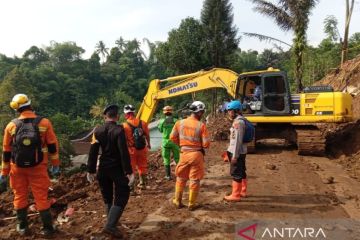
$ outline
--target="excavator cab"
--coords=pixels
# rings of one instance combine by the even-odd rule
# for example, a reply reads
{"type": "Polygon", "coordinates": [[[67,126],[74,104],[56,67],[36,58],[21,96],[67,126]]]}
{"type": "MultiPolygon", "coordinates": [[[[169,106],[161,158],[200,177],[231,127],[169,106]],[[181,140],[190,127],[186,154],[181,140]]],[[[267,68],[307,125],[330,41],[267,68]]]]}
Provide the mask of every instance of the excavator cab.
{"type": "Polygon", "coordinates": [[[241,100],[246,108],[244,109],[244,113],[254,115],[260,115],[277,116],[290,115],[291,108],[290,105],[290,88],[285,73],[275,69],[269,68],[268,70],[264,71],[245,73],[239,75],[237,92],[241,100]]]}

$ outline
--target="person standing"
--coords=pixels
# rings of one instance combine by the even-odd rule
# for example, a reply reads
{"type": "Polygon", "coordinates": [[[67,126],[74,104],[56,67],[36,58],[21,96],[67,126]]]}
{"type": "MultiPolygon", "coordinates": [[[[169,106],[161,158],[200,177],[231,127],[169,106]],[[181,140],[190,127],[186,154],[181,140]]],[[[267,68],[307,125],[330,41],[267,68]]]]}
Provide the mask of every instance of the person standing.
{"type": "Polygon", "coordinates": [[[230,141],[229,146],[227,150],[228,159],[230,160],[230,173],[233,179],[232,184],[232,192],[230,195],[223,197],[227,201],[240,201],[241,197],[246,197],[247,184],[246,165],[245,163],[247,151],[247,144],[243,142],[245,131],[245,121],[242,115],[242,105],[239,100],[235,100],[230,102],[227,106],[227,111],[229,116],[233,121],[232,126],[230,130],[230,141]]]}
{"type": "Polygon", "coordinates": [[[124,126],[131,162],[132,168],[134,173],[138,170],[139,178],[139,182],[138,187],[141,189],[146,189],[147,179],[146,180],[147,168],[147,155],[148,149],[151,149],[150,140],[150,136],[148,127],[147,123],[135,117],[135,107],[129,104],[124,106],[124,111],[126,122],[123,124],[124,126]]]}
{"type": "Polygon", "coordinates": [[[171,169],[170,165],[171,159],[171,153],[173,154],[173,158],[176,163],[177,164],[179,160],[179,154],[180,150],[178,145],[174,144],[169,138],[172,130],[177,120],[177,119],[173,117],[173,110],[171,106],[166,106],[163,108],[163,112],[165,116],[165,117],[160,120],[158,127],[159,130],[162,134],[162,152],[163,161],[165,169],[165,179],[167,180],[171,180],[171,169]]]}
{"type": "Polygon", "coordinates": [[[127,204],[130,194],[130,190],[129,185],[131,185],[134,179],[130,162],[130,158],[126,142],[125,132],[123,126],[116,124],[119,119],[118,106],[116,105],[108,105],[103,112],[105,119],[105,124],[95,128],[92,139],[87,166],[88,168],[87,179],[90,183],[94,182],[96,176],[98,181],[104,202],[106,207],[107,221],[103,231],[116,237],[122,237],[121,231],[117,228],[117,224],[127,204]],[[99,164],[97,174],[96,172],[99,150],[101,147],[101,155],[99,159],[99,164]]]}
{"type": "Polygon", "coordinates": [[[58,142],[51,123],[48,119],[36,115],[32,108],[30,99],[24,94],[16,94],[10,103],[10,107],[19,113],[19,117],[8,123],[4,131],[2,169],[0,179],[4,179],[10,174],[10,185],[14,194],[14,207],[16,211],[17,223],[16,231],[21,235],[28,234],[28,224],[27,215],[29,187],[34,197],[36,208],[39,212],[43,225],[41,234],[46,236],[53,235],[55,232],[50,211],[50,202],[48,199],[48,189],[50,185],[50,179],[48,175],[48,161],[50,158],[51,164],[51,172],[54,176],[60,172],[60,164],[58,152],[58,142]]]}
{"type": "Polygon", "coordinates": [[[204,157],[205,153],[204,149],[208,148],[210,144],[210,141],[206,125],[200,121],[205,111],[205,104],[200,101],[195,101],[190,106],[191,116],[185,119],[176,122],[170,136],[170,140],[180,146],[181,151],[180,156],[180,160],[176,168],[176,177],[175,196],[172,203],[178,208],[182,207],[182,194],[187,181],[190,180],[189,191],[189,202],[188,209],[193,210],[197,207],[196,202],[200,187],[200,181],[204,176],[205,172],[204,167],[204,157]]]}

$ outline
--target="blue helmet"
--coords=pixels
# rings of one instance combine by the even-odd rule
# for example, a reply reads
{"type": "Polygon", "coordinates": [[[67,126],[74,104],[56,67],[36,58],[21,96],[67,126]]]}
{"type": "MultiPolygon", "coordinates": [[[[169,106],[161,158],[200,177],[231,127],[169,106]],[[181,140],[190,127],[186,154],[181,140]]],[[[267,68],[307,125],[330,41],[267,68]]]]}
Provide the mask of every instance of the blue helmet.
{"type": "Polygon", "coordinates": [[[242,110],[242,104],[239,102],[241,101],[235,100],[232,101],[227,104],[226,110],[242,110]]]}

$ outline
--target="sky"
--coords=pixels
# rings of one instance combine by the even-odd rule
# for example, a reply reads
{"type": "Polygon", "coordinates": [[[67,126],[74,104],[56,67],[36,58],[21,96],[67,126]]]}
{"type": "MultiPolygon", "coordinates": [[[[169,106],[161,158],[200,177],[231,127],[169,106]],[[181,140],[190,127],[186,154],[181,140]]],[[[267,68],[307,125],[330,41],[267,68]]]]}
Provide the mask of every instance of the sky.
{"type": "MultiPolygon", "coordinates": [[[[203,0],[30,0],[0,0],[0,52],[10,57],[17,56],[21,57],[25,51],[34,45],[41,47],[49,46],[51,41],[61,42],[72,41],[86,50],[82,58],[87,58],[94,52],[96,43],[102,40],[108,48],[115,47],[115,42],[121,35],[126,41],[135,38],[142,41],[145,37],[151,41],[166,41],[169,31],[178,27],[182,19],[189,17],[199,19],[203,0]]],[[[253,4],[247,0],[230,0],[233,6],[234,23],[240,32],[255,32],[274,37],[289,43],[292,41],[292,32],[282,32],[272,20],[253,11],[253,4]]],[[[312,12],[308,32],[308,40],[310,44],[316,46],[325,36],[323,32],[323,22],[327,15],[334,15],[338,19],[340,32],[343,36],[345,12],[345,0],[320,0],[320,2],[312,12]]],[[[251,49],[261,51],[265,48],[273,48],[272,44],[259,41],[253,38],[242,37],[239,47],[243,50],[251,49]]],[[[358,2],[354,10],[349,33],[360,32],[360,3],[358,2]]],[[[143,50],[147,52],[146,45],[143,43],[143,50]]]]}

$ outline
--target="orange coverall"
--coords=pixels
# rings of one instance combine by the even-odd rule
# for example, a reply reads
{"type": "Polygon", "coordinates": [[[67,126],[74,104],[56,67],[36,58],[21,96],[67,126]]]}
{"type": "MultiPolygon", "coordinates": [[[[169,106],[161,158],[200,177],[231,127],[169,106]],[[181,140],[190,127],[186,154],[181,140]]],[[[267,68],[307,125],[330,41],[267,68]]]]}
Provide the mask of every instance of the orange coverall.
{"type": "MultiPolygon", "coordinates": [[[[131,160],[131,164],[133,172],[134,173],[138,171],[139,175],[142,175],[147,174],[147,156],[148,148],[146,147],[143,149],[139,150],[134,147],[134,138],[131,126],[126,122],[128,122],[132,125],[137,127],[138,126],[140,122],[139,123],[140,120],[134,117],[131,117],[127,119],[127,121],[123,124],[125,131],[126,138],[127,140],[128,148],[131,160]]],[[[150,142],[150,138],[148,126],[143,120],[142,123],[142,128],[146,137],[147,144],[151,143],[150,142]]]]}
{"type": "MultiPolygon", "coordinates": [[[[14,193],[14,209],[20,209],[28,207],[28,201],[29,187],[30,187],[35,200],[36,208],[39,211],[50,209],[50,203],[48,199],[48,189],[50,185],[50,181],[47,169],[49,157],[53,166],[59,166],[60,162],[58,152],[58,142],[51,123],[48,119],[43,118],[38,125],[41,137],[43,157],[43,161],[37,166],[26,168],[17,167],[16,164],[11,161],[12,142],[16,129],[15,123],[11,122],[7,125],[4,132],[3,145],[2,175],[10,175],[10,185],[14,193]]],[[[19,119],[35,118],[36,116],[33,111],[28,110],[21,113],[19,119]]]]}
{"type": "Polygon", "coordinates": [[[199,182],[204,176],[204,154],[202,153],[203,149],[209,147],[210,143],[209,135],[205,124],[200,121],[194,117],[192,116],[187,118],[176,122],[170,136],[170,140],[177,144],[181,146],[180,160],[176,167],[175,173],[177,177],[177,183],[183,186],[187,183],[185,182],[190,179],[190,189],[194,190],[198,190],[200,186],[199,182]]]}

